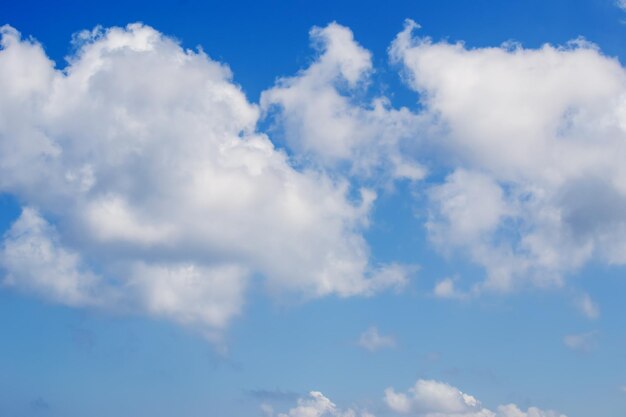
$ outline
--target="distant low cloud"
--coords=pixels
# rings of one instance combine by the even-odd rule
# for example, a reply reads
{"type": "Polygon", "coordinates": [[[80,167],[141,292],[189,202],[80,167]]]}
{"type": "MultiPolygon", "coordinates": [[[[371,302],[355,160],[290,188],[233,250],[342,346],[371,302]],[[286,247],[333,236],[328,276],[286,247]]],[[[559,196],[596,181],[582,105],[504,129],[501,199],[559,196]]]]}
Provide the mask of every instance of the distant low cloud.
{"type": "Polygon", "coordinates": [[[362,333],[358,340],[357,344],[361,347],[371,352],[375,352],[387,348],[392,348],[396,346],[396,341],[394,337],[380,334],[378,328],[374,326],[372,326],[362,333]]]}
{"type": "MultiPolygon", "coordinates": [[[[525,412],[514,404],[501,405],[493,411],[483,407],[479,400],[446,383],[433,380],[419,380],[406,392],[397,392],[392,388],[387,388],[384,393],[384,401],[390,413],[385,411],[384,415],[395,416],[426,417],[568,417],[554,411],[546,411],[536,407],[529,407],[525,412]]],[[[274,414],[273,408],[269,415],[281,417],[375,417],[369,411],[356,407],[342,409],[321,393],[317,391],[311,391],[308,396],[298,399],[297,405],[284,413],[274,414]]]]}
{"type": "Polygon", "coordinates": [[[461,391],[455,387],[445,383],[433,380],[418,380],[415,385],[406,392],[397,392],[392,388],[386,388],[385,393],[385,402],[390,409],[398,414],[416,417],[567,417],[553,411],[544,411],[535,407],[530,407],[527,411],[523,411],[513,404],[500,406],[494,411],[484,408],[480,402],[474,397],[461,391]]]}
{"type": "Polygon", "coordinates": [[[298,399],[297,406],[284,413],[279,413],[276,417],[358,417],[375,417],[366,411],[357,412],[356,410],[348,408],[349,409],[343,409],[339,408],[328,398],[324,396],[321,392],[315,391],[311,391],[307,397],[298,399]]]}

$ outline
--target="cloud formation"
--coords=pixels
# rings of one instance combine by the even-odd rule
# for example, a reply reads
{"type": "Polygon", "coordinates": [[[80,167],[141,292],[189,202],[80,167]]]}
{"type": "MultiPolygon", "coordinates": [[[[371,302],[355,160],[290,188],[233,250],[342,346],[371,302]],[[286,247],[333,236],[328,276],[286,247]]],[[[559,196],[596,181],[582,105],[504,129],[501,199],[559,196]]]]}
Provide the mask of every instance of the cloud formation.
{"type": "Polygon", "coordinates": [[[261,97],[261,106],[265,111],[276,110],[273,114],[276,126],[282,131],[288,144],[299,156],[315,165],[333,169],[347,165],[349,174],[378,180],[404,178],[412,180],[422,179],[426,173],[425,168],[414,159],[404,157],[403,146],[418,133],[419,117],[405,108],[397,109],[392,108],[389,99],[383,96],[368,100],[364,97],[373,70],[371,53],[356,42],[350,29],[334,22],[323,28],[315,27],[309,32],[313,43],[320,54],[311,65],[294,76],[280,79],[274,87],[264,91],[261,97]]]}
{"type": "Polygon", "coordinates": [[[443,183],[436,183],[428,190],[429,218],[426,225],[431,240],[442,252],[462,254],[486,269],[486,280],[468,291],[507,291],[526,286],[554,287],[562,285],[564,276],[594,259],[612,265],[626,264],[626,171],[624,167],[626,128],[626,72],[617,60],[603,55],[596,46],[580,39],[562,47],[546,45],[534,50],[510,43],[499,47],[469,48],[462,43],[435,42],[428,38],[414,36],[417,25],[410,20],[389,48],[391,59],[402,67],[408,85],[419,94],[423,117],[429,118],[437,134],[428,138],[443,156],[436,163],[449,172],[443,183]]]}
{"type": "MultiPolygon", "coordinates": [[[[37,41],[22,38],[15,29],[5,25],[0,32],[0,192],[12,193],[24,206],[23,212],[4,239],[0,256],[6,275],[3,283],[69,305],[120,308],[156,315],[181,323],[213,330],[222,328],[241,311],[247,282],[254,276],[263,276],[270,291],[294,293],[306,299],[332,294],[341,296],[364,295],[405,283],[405,270],[397,265],[370,266],[369,249],[361,233],[368,226],[368,214],[376,193],[363,188],[354,199],[347,181],[330,178],[316,169],[295,170],[284,152],[277,150],[267,136],[256,131],[259,111],[233,82],[230,70],[201,51],[184,50],[177,42],[142,24],[133,24],[123,28],[97,29],[74,36],[75,51],[64,70],[56,69],[37,41]]],[[[347,78],[354,80],[361,68],[359,63],[342,67],[347,78]]]]}
{"type": "MultiPolygon", "coordinates": [[[[486,408],[474,397],[448,384],[432,380],[418,380],[415,385],[406,392],[397,392],[391,387],[386,389],[384,393],[384,401],[391,414],[386,415],[421,417],[568,417],[554,411],[545,411],[533,406],[524,411],[514,404],[510,404],[498,406],[495,411],[486,408]]],[[[297,405],[285,413],[278,413],[277,417],[373,417],[375,416],[366,410],[359,410],[355,408],[341,409],[328,398],[318,391],[311,391],[307,397],[298,399],[297,405]]],[[[270,417],[274,415],[274,410],[264,407],[270,417]]]]}
{"type": "Polygon", "coordinates": [[[286,413],[279,413],[277,417],[357,417],[358,414],[361,417],[375,417],[366,411],[359,414],[353,409],[349,409],[343,410],[339,408],[329,399],[320,392],[316,391],[311,391],[307,397],[298,399],[296,407],[292,408],[286,413]]]}
{"type": "Polygon", "coordinates": [[[386,388],[385,393],[385,402],[391,410],[402,415],[418,417],[567,417],[552,411],[544,411],[532,406],[525,412],[521,410],[514,404],[499,406],[495,412],[486,408],[474,397],[448,384],[432,380],[418,380],[415,385],[406,392],[397,392],[392,388],[386,388]]]}
{"type": "MultiPolygon", "coordinates": [[[[420,110],[395,109],[387,98],[366,93],[373,69],[371,53],[356,42],[350,29],[335,23],[310,31],[318,55],[311,65],[263,92],[259,106],[248,101],[227,67],[199,51],[184,50],[177,42],[142,24],[81,32],[74,37],[74,51],[64,69],[56,69],[39,44],[6,25],[0,31],[0,192],[10,193],[25,205],[22,214],[6,235],[0,252],[5,284],[67,305],[119,308],[155,315],[186,325],[222,329],[242,310],[248,281],[262,276],[269,291],[303,297],[367,295],[406,283],[407,269],[400,265],[372,265],[364,235],[376,196],[373,190],[351,188],[364,179],[384,182],[402,178],[417,181],[426,178],[428,164],[446,175],[429,179],[426,188],[427,233],[432,243],[444,253],[465,256],[486,270],[484,281],[464,289],[460,279],[443,279],[433,291],[438,297],[462,299],[487,291],[508,292],[525,286],[554,287],[563,285],[564,277],[594,259],[612,265],[626,264],[626,147],[626,73],[617,60],[605,56],[593,45],[579,39],[566,46],[525,49],[518,45],[471,49],[460,43],[438,42],[414,36],[416,24],[410,21],[389,47],[391,60],[402,67],[408,86],[419,94],[420,110]],[[261,114],[271,115],[276,130],[285,137],[291,157],[256,128],[261,114]]],[[[576,302],[585,316],[596,318],[600,310],[587,295],[576,302]]]]}
{"type": "MultiPolygon", "coordinates": [[[[384,96],[368,101],[363,97],[374,70],[370,53],[355,41],[352,31],[335,23],[310,31],[319,55],[312,64],[294,76],[280,79],[275,86],[262,94],[261,107],[267,111],[275,108],[274,119],[294,154],[326,169],[341,171],[342,164],[349,166],[349,176],[361,177],[425,179],[429,171],[445,172],[443,180],[431,178],[426,185],[426,229],[431,242],[446,255],[466,257],[486,270],[486,279],[466,289],[462,283],[444,279],[435,290],[437,296],[458,299],[477,295],[484,291],[507,292],[530,286],[557,287],[564,285],[564,278],[592,260],[619,265],[626,263],[626,172],[623,167],[626,126],[626,73],[617,60],[603,55],[596,46],[579,38],[562,47],[548,45],[529,50],[510,42],[499,47],[469,48],[462,43],[438,42],[413,35],[417,25],[410,20],[389,48],[390,60],[401,68],[407,85],[419,95],[419,110],[394,109],[384,96]]],[[[577,303],[585,315],[593,319],[600,310],[584,300],[577,303]]]]}

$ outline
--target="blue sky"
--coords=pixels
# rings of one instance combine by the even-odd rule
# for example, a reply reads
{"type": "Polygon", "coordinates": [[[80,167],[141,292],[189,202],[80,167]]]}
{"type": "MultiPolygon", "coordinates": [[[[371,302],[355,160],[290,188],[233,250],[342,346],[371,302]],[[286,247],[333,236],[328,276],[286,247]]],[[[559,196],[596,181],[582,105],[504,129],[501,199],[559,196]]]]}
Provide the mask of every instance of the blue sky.
{"type": "Polygon", "coordinates": [[[611,0],[550,1],[245,2],[179,2],[12,2],[0,11],[0,125],[0,416],[92,416],[449,417],[555,417],[622,416],[626,410],[625,264],[626,260],[626,150],[625,7],[611,0]]]}

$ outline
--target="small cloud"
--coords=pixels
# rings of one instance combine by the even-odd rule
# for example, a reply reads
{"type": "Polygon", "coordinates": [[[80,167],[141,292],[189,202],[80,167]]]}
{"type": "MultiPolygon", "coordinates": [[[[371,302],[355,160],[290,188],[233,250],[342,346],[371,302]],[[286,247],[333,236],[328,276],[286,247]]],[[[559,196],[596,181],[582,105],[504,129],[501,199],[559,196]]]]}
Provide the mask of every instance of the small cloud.
{"type": "Polygon", "coordinates": [[[392,348],[396,346],[395,338],[391,336],[386,336],[379,334],[377,327],[372,326],[362,333],[357,343],[360,346],[370,351],[370,352],[374,352],[386,348],[392,348]]]}
{"type": "Polygon", "coordinates": [[[446,299],[464,299],[468,297],[468,294],[460,291],[456,288],[455,283],[453,278],[445,278],[437,283],[434,288],[433,293],[436,297],[446,299]]]}
{"type": "Polygon", "coordinates": [[[580,312],[590,319],[595,319],[599,318],[600,314],[599,307],[593,301],[589,295],[584,292],[576,301],[576,305],[580,312]]]}
{"type": "Polygon", "coordinates": [[[589,352],[595,348],[597,344],[596,339],[597,334],[596,330],[591,332],[576,334],[566,335],[563,340],[564,344],[569,348],[576,351],[585,352],[589,352]]]}
{"type": "Polygon", "coordinates": [[[616,2],[615,0],[615,5],[619,8],[625,11],[626,11],[626,0],[617,0],[616,2]]]}

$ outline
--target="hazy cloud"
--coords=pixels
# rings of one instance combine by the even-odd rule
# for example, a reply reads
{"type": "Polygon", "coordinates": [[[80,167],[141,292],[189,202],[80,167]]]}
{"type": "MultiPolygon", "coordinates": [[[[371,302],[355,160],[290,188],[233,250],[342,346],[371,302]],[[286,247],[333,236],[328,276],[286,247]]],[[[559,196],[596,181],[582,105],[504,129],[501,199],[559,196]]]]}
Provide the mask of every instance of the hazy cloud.
{"type": "Polygon", "coordinates": [[[357,343],[359,346],[371,352],[374,352],[383,349],[388,348],[392,348],[396,346],[396,341],[394,337],[380,334],[376,326],[372,326],[362,333],[357,343]]]}

